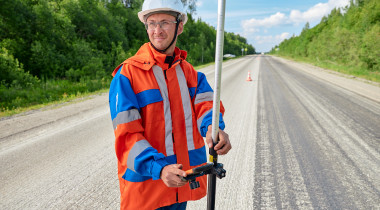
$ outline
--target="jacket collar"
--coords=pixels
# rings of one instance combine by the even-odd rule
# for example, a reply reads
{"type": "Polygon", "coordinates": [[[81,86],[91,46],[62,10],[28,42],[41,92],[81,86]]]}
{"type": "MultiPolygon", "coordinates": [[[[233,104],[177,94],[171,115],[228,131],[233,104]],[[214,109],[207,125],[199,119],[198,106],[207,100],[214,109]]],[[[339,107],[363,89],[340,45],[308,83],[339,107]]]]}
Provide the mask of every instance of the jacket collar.
{"type": "MultiPolygon", "coordinates": [[[[115,69],[112,75],[114,76],[122,65],[125,64],[131,65],[144,70],[150,70],[154,65],[158,65],[159,66],[164,70],[168,69],[169,68],[169,64],[164,62],[167,56],[167,55],[159,52],[154,49],[150,42],[141,46],[141,47],[135,55],[131,57],[126,60],[115,69]]],[[[174,66],[178,64],[183,60],[185,60],[187,56],[187,52],[179,49],[178,47],[175,47],[174,54],[174,62],[173,60],[172,66],[174,66]]]]}

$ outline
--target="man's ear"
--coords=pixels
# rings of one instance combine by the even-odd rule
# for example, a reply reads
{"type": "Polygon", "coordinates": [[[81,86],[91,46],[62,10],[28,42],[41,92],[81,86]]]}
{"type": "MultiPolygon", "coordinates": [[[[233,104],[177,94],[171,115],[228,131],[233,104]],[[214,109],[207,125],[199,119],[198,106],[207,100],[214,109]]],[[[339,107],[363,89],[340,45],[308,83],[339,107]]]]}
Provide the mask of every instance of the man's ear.
{"type": "Polygon", "coordinates": [[[183,31],[184,25],[182,21],[179,23],[177,34],[180,35],[183,31]]]}

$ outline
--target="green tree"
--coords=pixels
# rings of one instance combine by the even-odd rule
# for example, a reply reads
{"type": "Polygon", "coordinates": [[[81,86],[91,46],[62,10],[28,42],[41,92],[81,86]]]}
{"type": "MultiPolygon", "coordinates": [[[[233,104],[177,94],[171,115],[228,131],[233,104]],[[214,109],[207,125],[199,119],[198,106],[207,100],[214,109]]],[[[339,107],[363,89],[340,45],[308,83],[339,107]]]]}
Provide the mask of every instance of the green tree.
{"type": "Polygon", "coordinates": [[[364,35],[362,44],[359,57],[365,66],[371,71],[380,71],[380,25],[378,24],[376,25],[375,25],[364,35]]]}
{"type": "Polygon", "coordinates": [[[0,85],[9,88],[9,87],[16,88],[29,88],[38,83],[38,79],[27,72],[24,71],[23,66],[19,62],[13,55],[9,54],[7,49],[3,47],[1,48],[0,49],[0,85]]]}

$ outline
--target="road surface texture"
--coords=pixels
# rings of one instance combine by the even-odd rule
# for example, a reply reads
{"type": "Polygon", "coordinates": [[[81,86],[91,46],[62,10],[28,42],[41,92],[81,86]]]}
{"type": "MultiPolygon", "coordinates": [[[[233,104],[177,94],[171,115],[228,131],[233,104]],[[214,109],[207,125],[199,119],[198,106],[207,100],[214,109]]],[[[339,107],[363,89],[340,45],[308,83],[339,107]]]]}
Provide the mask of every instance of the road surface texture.
{"type": "MultiPolygon", "coordinates": [[[[242,58],[231,60],[223,64],[222,91],[222,100],[226,108],[226,132],[229,133],[233,148],[228,155],[219,158],[227,171],[227,177],[217,182],[216,209],[380,209],[380,89],[378,85],[368,84],[357,79],[347,78],[322,69],[270,56],[247,56],[242,58]],[[251,74],[253,82],[246,81],[248,70],[251,74]]],[[[13,117],[0,119],[0,209],[119,209],[119,190],[117,177],[116,158],[114,151],[114,136],[109,114],[107,93],[79,102],[27,113],[13,117]]],[[[206,209],[206,199],[188,203],[188,209],[206,209]]],[[[200,70],[204,72],[212,85],[214,84],[213,65],[200,70]]]]}

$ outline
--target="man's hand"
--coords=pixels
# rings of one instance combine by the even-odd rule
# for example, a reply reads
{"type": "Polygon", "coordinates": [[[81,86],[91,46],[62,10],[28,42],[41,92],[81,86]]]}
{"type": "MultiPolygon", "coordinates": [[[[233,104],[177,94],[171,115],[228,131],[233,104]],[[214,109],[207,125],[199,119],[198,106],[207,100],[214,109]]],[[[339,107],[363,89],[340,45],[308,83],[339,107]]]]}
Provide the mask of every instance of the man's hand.
{"type": "Polygon", "coordinates": [[[182,181],[180,177],[180,176],[185,177],[187,176],[185,171],[181,170],[182,169],[182,165],[180,164],[171,164],[173,165],[168,165],[163,168],[161,172],[161,178],[165,184],[166,185],[169,187],[180,187],[184,186],[187,182],[188,181],[182,181]]]}
{"type": "MultiPolygon", "coordinates": [[[[227,154],[232,147],[230,142],[228,134],[224,132],[225,131],[219,129],[218,135],[219,141],[215,146],[214,149],[217,153],[218,155],[222,155],[227,154]]],[[[212,137],[212,125],[210,125],[206,134],[206,142],[209,148],[212,148],[213,144],[212,137]]]]}

